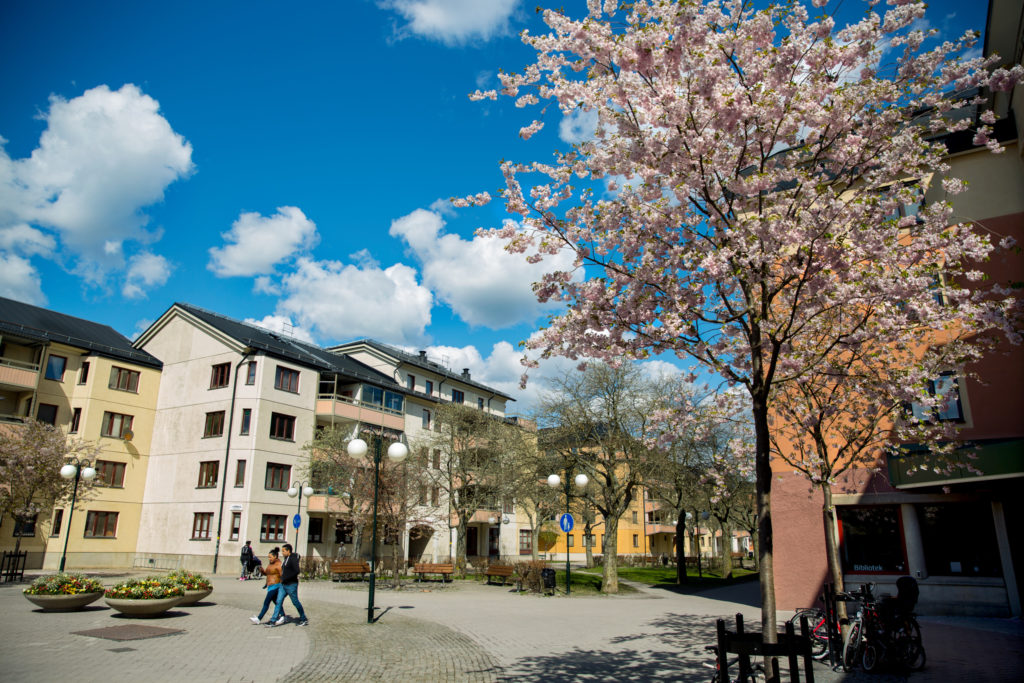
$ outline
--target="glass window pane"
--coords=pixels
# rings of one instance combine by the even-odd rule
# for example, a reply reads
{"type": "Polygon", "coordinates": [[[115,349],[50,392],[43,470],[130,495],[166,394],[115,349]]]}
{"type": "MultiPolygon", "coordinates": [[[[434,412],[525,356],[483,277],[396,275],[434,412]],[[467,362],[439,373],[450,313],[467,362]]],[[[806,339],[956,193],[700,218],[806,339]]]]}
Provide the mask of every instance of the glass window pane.
{"type": "Polygon", "coordinates": [[[840,524],[841,556],[844,572],[886,572],[903,573],[907,570],[903,547],[899,506],[836,507],[840,524]]]}
{"type": "Polygon", "coordinates": [[[936,576],[963,576],[998,577],[1002,575],[991,505],[983,502],[970,503],[922,504],[916,506],[928,574],[936,576]]]}

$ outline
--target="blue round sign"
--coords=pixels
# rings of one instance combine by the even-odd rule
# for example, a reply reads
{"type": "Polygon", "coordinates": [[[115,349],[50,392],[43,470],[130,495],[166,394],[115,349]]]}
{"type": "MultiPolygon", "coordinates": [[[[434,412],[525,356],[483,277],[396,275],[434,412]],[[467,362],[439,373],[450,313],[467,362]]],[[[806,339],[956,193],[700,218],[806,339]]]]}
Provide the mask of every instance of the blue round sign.
{"type": "Polygon", "coordinates": [[[298,513],[296,513],[293,518],[292,523],[293,521],[293,526],[296,530],[300,527],[301,523],[301,515],[298,513]]]}
{"type": "Polygon", "coordinates": [[[570,513],[563,513],[559,519],[559,525],[563,532],[567,533],[573,530],[574,524],[574,520],[570,513]]]}

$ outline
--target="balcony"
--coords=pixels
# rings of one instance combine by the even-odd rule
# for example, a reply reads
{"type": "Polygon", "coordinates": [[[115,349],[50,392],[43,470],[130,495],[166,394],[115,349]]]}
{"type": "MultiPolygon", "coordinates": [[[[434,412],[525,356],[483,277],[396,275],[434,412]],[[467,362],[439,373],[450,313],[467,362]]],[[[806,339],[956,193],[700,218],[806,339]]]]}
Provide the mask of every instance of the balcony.
{"type": "Polygon", "coordinates": [[[403,432],[405,428],[405,421],[403,411],[395,410],[378,404],[361,401],[352,397],[338,394],[321,394],[317,396],[316,411],[318,419],[324,419],[339,418],[346,421],[354,421],[381,426],[403,432]]]}
{"type": "Polygon", "coordinates": [[[652,523],[648,522],[646,526],[646,534],[649,536],[659,534],[676,534],[676,529],[675,525],[664,524],[660,523],[652,523]]]}
{"type": "Polygon", "coordinates": [[[37,387],[40,365],[6,358],[0,358],[0,389],[17,390],[31,390],[37,387]]]}

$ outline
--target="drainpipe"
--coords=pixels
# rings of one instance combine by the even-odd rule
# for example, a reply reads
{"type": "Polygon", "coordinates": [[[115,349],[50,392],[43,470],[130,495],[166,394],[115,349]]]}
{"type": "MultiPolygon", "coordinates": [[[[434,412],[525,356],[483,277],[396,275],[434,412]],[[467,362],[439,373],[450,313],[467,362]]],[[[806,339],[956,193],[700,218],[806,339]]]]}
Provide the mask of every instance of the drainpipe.
{"type": "Polygon", "coordinates": [[[213,560],[213,574],[217,573],[223,514],[226,492],[226,483],[228,476],[228,470],[231,439],[233,432],[233,420],[236,397],[238,373],[242,365],[253,353],[253,348],[245,347],[242,358],[238,363],[235,368],[227,430],[227,436],[225,449],[224,464],[221,479],[221,489],[218,513],[215,552],[213,560]]]}

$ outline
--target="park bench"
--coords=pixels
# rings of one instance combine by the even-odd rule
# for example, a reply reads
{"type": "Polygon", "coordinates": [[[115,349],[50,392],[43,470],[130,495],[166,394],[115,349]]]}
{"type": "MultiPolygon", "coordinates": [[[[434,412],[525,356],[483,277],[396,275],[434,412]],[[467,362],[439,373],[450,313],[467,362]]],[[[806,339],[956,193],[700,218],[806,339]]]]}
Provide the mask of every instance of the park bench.
{"type": "Polygon", "coordinates": [[[330,569],[330,573],[332,581],[338,581],[341,575],[352,574],[359,574],[361,579],[371,570],[366,561],[339,561],[337,562],[331,562],[330,569]]]}
{"type": "Polygon", "coordinates": [[[508,565],[489,565],[485,571],[485,575],[487,579],[488,584],[492,583],[492,579],[501,577],[502,581],[501,585],[505,585],[507,580],[512,577],[514,571],[512,566],[508,565]]]}
{"type": "Polygon", "coordinates": [[[436,574],[441,575],[442,581],[446,581],[446,576],[451,577],[454,572],[454,565],[450,563],[446,564],[440,563],[418,563],[414,565],[413,573],[418,575],[418,580],[422,581],[423,574],[436,574]]]}

